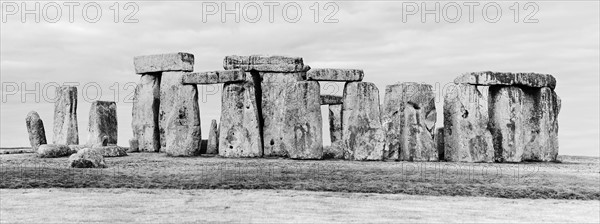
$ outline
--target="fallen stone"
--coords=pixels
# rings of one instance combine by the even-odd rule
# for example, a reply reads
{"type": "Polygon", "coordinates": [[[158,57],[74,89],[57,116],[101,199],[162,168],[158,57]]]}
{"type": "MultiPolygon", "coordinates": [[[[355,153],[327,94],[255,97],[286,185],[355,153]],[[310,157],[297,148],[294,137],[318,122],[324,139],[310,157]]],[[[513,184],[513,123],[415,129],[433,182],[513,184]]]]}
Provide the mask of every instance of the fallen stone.
{"type": "Polygon", "coordinates": [[[54,110],[53,139],[53,144],[60,144],[64,145],[79,144],[77,117],[77,88],[73,86],[64,86],[57,88],[55,106],[54,110]]]}
{"type": "Polygon", "coordinates": [[[182,79],[182,84],[215,84],[231,82],[240,82],[247,81],[246,72],[241,69],[234,69],[236,70],[214,71],[210,72],[190,73],[185,74],[182,79]]]}
{"type": "Polygon", "coordinates": [[[444,101],[444,156],[446,161],[457,162],[494,162],[494,145],[492,139],[492,135],[488,127],[489,119],[487,98],[473,85],[461,84],[453,85],[446,89],[444,101]]]}
{"type": "Polygon", "coordinates": [[[200,111],[198,103],[198,93],[196,85],[185,85],[181,84],[181,77],[187,73],[179,72],[163,72],[161,79],[161,99],[159,115],[160,124],[159,131],[164,134],[165,144],[165,152],[170,156],[195,156],[200,154],[201,133],[200,126],[200,111]]]}
{"type": "Polygon", "coordinates": [[[218,154],[218,131],[217,122],[214,118],[211,122],[211,124],[208,137],[207,147],[206,154],[218,154]]]}
{"type": "Polygon", "coordinates": [[[32,111],[30,112],[29,112],[26,118],[26,124],[30,143],[33,150],[36,151],[40,145],[45,144],[47,144],[43,122],[39,116],[38,112],[32,111]]]}
{"type": "Polygon", "coordinates": [[[127,152],[139,152],[139,143],[137,139],[133,138],[129,140],[129,148],[127,152]]]}
{"type": "Polygon", "coordinates": [[[517,86],[540,87],[549,87],[552,89],[554,89],[556,85],[556,79],[551,75],[546,74],[528,73],[507,73],[486,71],[484,72],[475,72],[463,74],[462,76],[457,77],[454,81],[455,84],[489,85],[517,86]]]}
{"type": "Polygon", "coordinates": [[[435,108],[435,98],[431,85],[408,82],[385,86],[386,90],[383,109],[382,123],[386,134],[386,143],[384,153],[384,159],[389,159],[407,161],[438,161],[438,156],[434,140],[434,130],[437,114],[435,108]]]}
{"type": "Polygon", "coordinates": [[[114,145],[108,145],[110,146],[92,147],[93,150],[97,150],[98,152],[102,154],[103,157],[118,157],[127,156],[127,154],[128,148],[118,146],[114,145]]]}
{"type": "Polygon", "coordinates": [[[286,90],[285,99],[287,103],[285,113],[285,127],[283,131],[284,140],[283,138],[284,147],[287,152],[289,158],[296,159],[319,159],[323,156],[322,124],[320,100],[320,87],[318,82],[314,81],[302,81],[290,84],[286,90]]]}
{"type": "Polygon", "coordinates": [[[106,168],[106,164],[105,163],[104,158],[100,152],[96,150],[94,150],[90,148],[85,148],[74,154],[69,157],[69,161],[70,167],[75,168],[106,168]]]}
{"type": "Polygon", "coordinates": [[[260,127],[259,114],[255,92],[254,84],[250,82],[245,82],[241,83],[226,83],[223,88],[222,101],[221,118],[220,118],[218,152],[220,156],[227,157],[261,157],[263,153],[260,127]]]}
{"type": "Polygon", "coordinates": [[[140,151],[149,152],[159,152],[161,146],[160,142],[159,127],[159,119],[160,91],[160,83],[161,75],[148,75],[142,75],[134,93],[132,113],[132,124],[133,136],[138,142],[140,151]]]}
{"type": "Polygon", "coordinates": [[[436,135],[435,137],[437,149],[438,155],[439,160],[444,160],[444,129],[445,128],[441,127],[436,130],[436,135]]]}
{"type": "Polygon", "coordinates": [[[134,57],[134,64],[135,70],[137,74],[141,74],[157,72],[176,71],[186,71],[190,72],[193,71],[194,61],[194,55],[192,54],[179,52],[177,53],[162,54],[154,55],[138,56],[134,57]]]}
{"type": "Polygon", "coordinates": [[[104,146],[108,144],[117,144],[118,136],[117,118],[116,109],[116,103],[112,101],[94,101],[91,105],[89,116],[88,134],[88,138],[87,145],[95,145],[100,144],[104,146]],[[107,136],[107,143],[103,143],[103,138],[107,136]]]}
{"type": "Polygon", "coordinates": [[[357,69],[340,69],[320,68],[312,69],[307,72],[307,80],[324,81],[332,81],[351,82],[362,81],[364,74],[363,70],[357,69]]]}
{"type": "Polygon", "coordinates": [[[385,141],[385,135],[382,128],[380,116],[379,99],[379,92],[377,88],[373,83],[365,82],[351,82],[346,84],[344,91],[344,100],[342,110],[342,132],[343,146],[345,150],[344,154],[346,159],[357,160],[382,160],[385,141]]]}
{"type": "Polygon", "coordinates": [[[72,153],[76,153],[82,149],[87,148],[90,146],[82,145],[68,145],[68,146],[72,153]]]}
{"type": "Polygon", "coordinates": [[[48,144],[43,144],[38,147],[37,153],[39,157],[44,158],[52,158],[63,157],[71,155],[73,153],[70,148],[66,145],[48,144]]]}
{"type": "Polygon", "coordinates": [[[343,102],[343,98],[342,96],[328,95],[321,95],[320,98],[320,104],[323,105],[341,105],[343,102]]]}
{"type": "Polygon", "coordinates": [[[310,68],[309,66],[305,66],[301,57],[272,56],[255,55],[249,56],[241,56],[233,55],[231,56],[226,56],[224,60],[224,69],[228,70],[237,69],[242,69],[246,71],[249,71],[253,70],[263,72],[274,72],[278,73],[293,72],[307,72],[310,68]]]}

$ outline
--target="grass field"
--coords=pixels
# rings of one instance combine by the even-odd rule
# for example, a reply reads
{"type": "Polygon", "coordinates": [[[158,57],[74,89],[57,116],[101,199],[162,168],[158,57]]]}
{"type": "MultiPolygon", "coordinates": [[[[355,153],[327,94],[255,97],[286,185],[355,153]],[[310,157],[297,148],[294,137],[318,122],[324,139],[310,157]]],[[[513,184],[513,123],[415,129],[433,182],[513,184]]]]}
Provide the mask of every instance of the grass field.
{"type": "Polygon", "coordinates": [[[560,156],[561,163],[490,164],[478,163],[414,162],[365,162],[334,160],[306,161],[283,159],[233,159],[214,157],[172,158],[161,154],[149,153],[133,153],[126,157],[106,158],[107,169],[74,169],[68,168],[67,158],[41,159],[32,154],[8,154],[0,156],[0,188],[122,188],[197,189],[270,189],[372,193],[447,196],[474,196],[507,198],[600,200],[600,167],[598,158],[584,157],[560,156]]]}

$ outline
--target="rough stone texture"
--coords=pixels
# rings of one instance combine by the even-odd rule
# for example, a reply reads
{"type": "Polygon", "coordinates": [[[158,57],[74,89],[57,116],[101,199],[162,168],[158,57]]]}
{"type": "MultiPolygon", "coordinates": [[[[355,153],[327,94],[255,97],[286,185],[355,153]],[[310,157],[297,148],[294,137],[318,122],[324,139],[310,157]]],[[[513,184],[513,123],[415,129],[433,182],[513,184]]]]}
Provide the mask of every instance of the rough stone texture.
{"type": "Polygon", "coordinates": [[[279,73],[284,72],[307,72],[310,68],[309,66],[305,66],[301,57],[272,56],[259,55],[245,56],[241,56],[233,55],[231,56],[226,56],[223,63],[226,70],[237,69],[242,69],[246,71],[256,70],[262,72],[275,72],[279,73]]]}
{"type": "Polygon", "coordinates": [[[494,150],[491,132],[489,131],[488,126],[489,117],[487,100],[477,88],[475,85],[457,84],[449,87],[445,92],[444,105],[444,155],[446,161],[461,162],[493,162],[494,158],[494,150]]]}
{"type": "Polygon", "coordinates": [[[194,73],[189,73],[184,75],[182,79],[182,84],[216,84],[230,82],[240,82],[247,81],[247,77],[245,71],[241,69],[237,69],[233,70],[217,71],[194,73]]]}
{"type": "Polygon", "coordinates": [[[181,77],[187,73],[179,72],[164,72],[161,76],[159,122],[159,131],[161,135],[161,144],[168,156],[194,156],[200,154],[201,131],[200,128],[200,112],[198,102],[198,93],[196,85],[185,85],[181,84],[181,77]]]}
{"type": "Polygon", "coordinates": [[[139,152],[139,143],[137,139],[133,138],[129,140],[129,147],[128,152],[139,152]]]}
{"type": "Polygon", "coordinates": [[[68,146],[72,153],[75,153],[81,150],[82,149],[89,147],[90,146],[82,145],[68,145],[68,146]]]}
{"type": "Polygon", "coordinates": [[[292,83],[288,86],[285,94],[287,103],[285,111],[285,126],[283,130],[283,146],[289,157],[293,159],[319,159],[323,156],[322,124],[320,100],[320,87],[318,82],[314,81],[301,81],[296,83],[292,83]]]}
{"type": "Polygon", "coordinates": [[[260,127],[259,114],[255,92],[254,84],[251,82],[245,82],[243,83],[228,83],[224,84],[222,98],[222,105],[219,132],[219,137],[218,152],[220,156],[227,157],[260,157],[263,155],[262,142],[260,132],[260,127]]]}
{"type": "Polygon", "coordinates": [[[304,73],[260,73],[262,80],[261,84],[262,96],[262,108],[261,112],[264,124],[263,129],[264,156],[271,157],[285,157],[287,154],[283,141],[284,137],[285,119],[286,106],[289,102],[286,101],[286,90],[291,83],[295,83],[303,79],[304,73]]]}
{"type": "Polygon", "coordinates": [[[330,131],[331,147],[324,147],[324,154],[323,158],[342,159],[344,158],[344,151],[342,137],[342,105],[328,105],[329,113],[329,125],[330,131]]]}
{"type": "Polygon", "coordinates": [[[55,106],[54,110],[53,139],[53,144],[62,144],[64,145],[79,144],[77,117],[77,88],[73,86],[64,86],[57,88],[55,106]]]}
{"type": "Polygon", "coordinates": [[[39,145],[37,152],[38,156],[44,158],[50,158],[63,157],[71,155],[73,152],[67,145],[49,144],[39,145]]]}
{"type": "Polygon", "coordinates": [[[328,95],[321,95],[320,98],[320,104],[323,105],[341,105],[343,102],[343,98],[342,96],[328,95]]]}
{"type": "Polygon", "coordinates": [[[26,124],[30,143],[33,150],[36,151],[40,145],[45,144],[47,144],[43,122],[40,117],[38,113],[34,111],[30,111],[32,112],[29,112],[26,118],[26,124]]]}
{"type": "Polygon", "coordinates": [[[343,146],[345,150],[345,158],[356,160],[379,160],[383,159],[383,153],[385,141],[385,135],[382,128],[380,116],[379,99],[379,92],[377,88],[373,83],[363,82],[350,82],[345,85],[344,94],[344,99],[342,111],[342,132],[343,146]]]}
{"type": "Polygon", "coordinates": [[[103,157],[118,157],[127,156],[127,152],[128,150],[127,148],[114,145],[110,145],[108,146],[92,147],[93,150],[97,150],[98,152],[102,154],[103,157]]]}
{"type": "Polygon", "coordinates": [[[132,125],[133,135],[139,144],[139,150],[147,152],[159,152],[160,148],[161,148],[159,130],[159,119],[160,91],[161,74],[147,74],[141,76],[140,80],[135,90],[132,112],[132,125]]]}
{"type": "Polygon", "coordinates": [[[491,121],[490,122],[491,131],[494,138],[494,145],[496,156],[500,161],[514,162],[531,161],[550,161],[555,160],[558,153],[558,138],[557,140],[558,128],[557,118],[560,108],[560,103],[555,93],[549,88],[536,88],[516,87],[513,86],[509,87],[490,87],[490,100],[489,104],[491,121]]]}
{"type": "Polygon", "coordinates": [[[444,141],[444,128],[442,127],[436,129],[436,133],[435,138],[436,142],[436,146],[439,160],[444,160],[444,151],[445,153],[444,146],[445,148],[444,141]]]}
{"type": "Polygon", "coordinates": [[[105,163],[104,158],[101,153],[97,150],[94,150],[90,148],[85,148],[74,154],[69,157],[69,161],[70,167],[77,168],[106,168],[106,164],[105,163]]]}
{"type": "Polygon", "coordinates": [[[307,80],[326,81],[338,81],[345,82],[362,81],[364,74],[363,70],[357,69],[341,69],[319,68],[315,68],[317,69],[312,69],[307,72],[307,80]]]}
{"type": "Polygon", "coordinates": [[[218,154],[218,140],[219,142],[217,122],[214,118],[211,122],[210,130],[209,130],[207,146],[206,154],[218,154]]]}
{"type": "Polygon", "coordinates": [[[194,56],[193,54],[178,52],[180,53],[174,53],[153,55],[139,56],[134,57],[134,66],[137,74],[151,73],[154,72],[177,71],[193,71],[194,61],[194,56]]]}
{"type": "Polygon", "coordinates": [[[384,153],[384,159],[390,159],[408,161],[434,161],[438,160],[438,156],[434,140],[434,130],[437,114],[435,108],[435,97],[431,85],[407,82],[386,86],[386,90],[383,109],[382,121],[386,137],[386,143],[384,153]]]}
{"type": "Polygon", "coordinates": [[[89,116],[88,135],[88,139],[87,144],[90,145],[103,144],[103,137],[108,137],[107,144],[117,144],[118,136],[118,129],[116,109],[116,103],[112,101],[94,101],[91,105],[89,116]]]}
{"type": "Polygon", "coordinates": [[[486,71],[484,72],[475,72],[463,74],[462,76],[457,77],[454,81],[455,84],[462,84],[485,85],[495,85],[512,86],[516,85],[520,86],[537,87],[549,87],[552,89],[554,89],[556,85],[556,79],[551,75],[546,74],[528,73],[506,73],[486,71]]]}

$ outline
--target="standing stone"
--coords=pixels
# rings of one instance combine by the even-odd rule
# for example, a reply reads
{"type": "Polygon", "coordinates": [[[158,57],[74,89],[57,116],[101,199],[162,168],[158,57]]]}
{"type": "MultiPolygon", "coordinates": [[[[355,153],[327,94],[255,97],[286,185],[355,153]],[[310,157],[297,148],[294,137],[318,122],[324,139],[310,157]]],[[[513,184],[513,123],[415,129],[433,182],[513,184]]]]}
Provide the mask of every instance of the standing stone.
{"type": "Polygon", "coordinates": [[[29,112],[26,118],[26,125],[28,130],[29,138],[30,143],[33,150],[37,151],[38,147],[43,144],[47,144],[43,122],[39,116],[38,112],[32,111],[30,112],[29,112]]]}
{"type": "Polygon", "coordinates": [[[108,138],[107,144],[117,144],[118,136],[117,118],[116,109],[116,103],[112,101],[94,101],[91,105],[89,116],[88,135],[88,145],[102,145],[103,141],[103,137],[107,136],[108,138]]]}
{"type": "Polygon", "coordinates": [[[452,85],[446,90],[444,101],[444,151],[445,161],[462,162],[492,162],[494,158],[494,148],[491,134],[488,128],[489,117],[487,100],[477,88],[476,86],[465,84],[452,85]]]}
{"type": "Polygon", "coordinates": [[[444,160],[444,128],[442,127],[438,128],[437,127],[435,139],[436,141],[437,151],[439,160],[444,160]]]}
{"type": "Polygon", "coordinates": [[[224,84],[222,98],[222,106],[219,130],[219,148],[218,152],[220,156],[227,157],[260,157],[263,155],[261,135],[260,134],[260,126],[257,103],[254,86],[253,82],[246,82],[242,83],[228,83],[224,84]]]}
{"type": "Polygon", "coordinates": [[[329,124],[330,132],[331,146],[324,148],[324,158],[343,159],[344,157],[344,151],[342,141],[342,104],[337,104],[328,106],[329,110],[329,124]]]}
{"type": "Polygon", "coordinates": [[[342,113],[342,132],[343,146],[345,150],[345,158],[356,160],[379,160],[383,159],[383,153],[385,142],[385,136],[381,124],[379,102],[379,92],[377,88],[373,83],[365,82],[353,82],[345,84],[344,95],[344,99],[342,113]]]}
{"type": "Polygon", "coordinates": [[[133,138],[129,140],[129,148],[127,152],[139,152],[139,143],[137,139],[135,138],[133,138]]]}
{"type": "Polygon", "coordinates": [[[432,85],[413,83],[401,83],[393,85],[387,85],[384,103],[383,127],[386,133],[386,145],[384,155],[384,159],[391,159],[409,161],[434,161],[438,160],[438,156],[434,140],[434,130],[437,114],[435,108],[435,100],[432,85]]]}
{"type": "Polygon", "coordinates": [[[184,72],[163,72],[161,79],[160,95],[159,128],[161,136],[161,145],[164,138],[164,151],[170,156],[192,156],[199,155],[200,151],[201,135],[197,85],[183,85],[181,82],[184,72]]]}
{"type": "Polygon", "coordinates": [[[132,128],[134,137],[138,142],[140,151],[151,152],[159,152],[161,147],[159,131],[159,116],[160,94],[160,86],[161,74],[146,74],[141,76],[140,80],[135,90],[132,112],[132,128]]]}
{"type": "Polygon", "coordinates": [[[529,159],[543,161],[556,161],[558,154],[559,147],[558,136],[558,117],[561,107],[561,100],[551,88],[544,87],[544,88],[539,89],[539,93],[537,99],[538,104],[536,113],[538,118],[538,126],[539,134],[536,139],[538,144],[536,150],[532,150],[533,152],[529,159]]]}
{"type": "Polygon", "coordinates": [[[218,154],[218,131],[217,122],[214,118],[211,122],[211,124],[208,137],[207,148],[206,154],[218,154]]]}
{"type": "Polygon", "coordinates": [[[323,156],[322,123],[320,101],[320,87],[318,82],[314,81],[301,81],[299,82],[290,84],[286,90],[285,99],[287,103],[284,117],[285,126],[283,130],[283,150],[285,150],[290,158],[295,159],[319,159],[323,156]]]}
{"type": "Polygon", "coordinates": [[[74,145],[80,144],[79,143],[77,117],[77,88],[73,86],[64,86],[57,88],[54,112],[54,120],[53,131],[54,135],[53,140],[53,144],[74,145]]]}

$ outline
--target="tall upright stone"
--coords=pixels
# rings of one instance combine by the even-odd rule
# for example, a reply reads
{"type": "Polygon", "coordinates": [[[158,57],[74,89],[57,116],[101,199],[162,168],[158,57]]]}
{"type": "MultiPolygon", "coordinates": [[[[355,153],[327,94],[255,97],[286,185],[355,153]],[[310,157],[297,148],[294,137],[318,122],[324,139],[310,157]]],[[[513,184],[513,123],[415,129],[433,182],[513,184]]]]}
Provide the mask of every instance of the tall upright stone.
{"type": "Polygon", "coordinates": [[[286,97],[285,101],[287,102],[284,119],[285,125],[283,129],[283,148],[291,159],[320,159],[323,154],[322,127],[320,91],[319,83],[315,81],[301,81],[299,82],[290,84],[286,90],[286,97]]]}
{"type": "Polygon", "coordinates": [[[160,73],[156,73],[152,74],[146,74],[142,75],[138,84],[135,88],[132,112],[132,127],[134,138],[137,140],[140,151],[151,152],[159,152],[161,146],[160,142],[159,127],[159,122],[160,88],[160,81],[161,77],[160,73]]]}
{"type": "Polygon", "coordinates": [[[118,129],[116,107],[116,103],[113,101],[95,101],[92,102],[89,114],[88,137],[87,145],[94,145],[103,144],[103,138],[107,137],[107,144],[117,144],[118,136],[118,129]]]}
{"type": "Polygon", "coordinates": [[[207,149],[206,154],[218,154],[218,131],[217,122],[214,118],[211,122],[211,125],[209,131],[208,138],[207,149]]]}
{"type": "Polygon", "coordinates": [[[537,147],[532,149],[530,158],[531,160],[548,161],[556,161],[558,154],[559,147],[558,136],[558,132],[559,128],[558,123],[558,117],[561,107],[561,100],[555,92],[550,88],[544,87],[538,90],[540,91],[537,95],[536,117],[538,117],[538,130],[540,131],[536,139],[538,144],[537,147]]]}
{"type": "Polygon", "coordinates": [[[218,152],[220,156],[227,157],[261,157],[263,154],[262,142],[260,132],[259,111],[257,105],[257,98],[255,92],[255,85],[251,82],[245,82],[241,83],[225,83],[223,88],[222,99],[222,105],[219,129],[219,148],[218,152]]]}
{"type": "Polygon", "coordinates": [[[344,99],[342,113],[342,132],[343,146],[345,150],[345,158],[356,160],[379,160],[383,159],[383,153],[385,142],[385,135],[381,123],[380,115],[379,92],[377,88],[373,83],[365,82],[350,82],[345,85],[344,92],[344,99]]]}
{"type": "Polygon", "coordinates": [[[53,141],[54,144],[71,145],[75,145],[79,144],[77,117],[77,87],[73,86],[64,86],[57,88],[55,106],[54,110],[53,141]]]}
{"type": "Polygon", "coordinates": [[[465,84],[450,85],[445,91],[444,106],[444,156],[446,161],[475,162],[494,162],[494,145],[492,139],[492,135],[488,127],[489,119],[487,98],[477,89],[477,86],[465,84]]]}
{"type": "Polygon", "coordinates": [[[329,124],[330,132],[331,146],[324,148],[324,156],[335,159],[344,159],[344,152],[342,136],[342,104],[331,104],[328,106],[329,114],[329,124]]]}
{"type": "Polygon", "coordinates": [[[181,81],[185,72],[163,72],[161,77],[160,92],[159,119],[159,127],[161,147],[161,151],[166,152],[170,156],[194,156],[200,154],[200,149],[201,135],[197,85],[183,85],[181,81]]]}
{"type": "Polygon", "coordinates": [[[436,146],[439,160],[444,160],[445,156],[444,155],[445,152],[444,147],[445,147],[444,142],[444,128],[442,127],[440,127],[436,129],[436,133],[435,138],[436,142],[436,146]]]}
{"type": "Polygon", "coordinates": [[[36,111],[32,111],[30,112],[29,112],[26,118],[26,124],[28,132],[29,139],[31,146],[34,151],[37,151],[40,145],[44,144],[48,144],[47,143],[44,126],[42,121],[39,115],[36,111]]]}
{"type": "Polygon", "coordinates": [[[435,108],[435,98],[431,85],[407,82],[386,86],[386,90],[383,108],[384,111],[382,119],[383,125],[386,135],[386,145],[384,153],[384,158],[389,159],[409,161],[434,161],[438,160],[438,156],[434,140],[434,130],[437,114],[435,108]]]}

